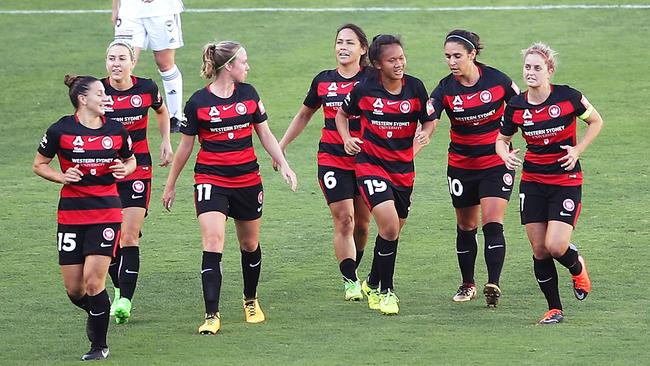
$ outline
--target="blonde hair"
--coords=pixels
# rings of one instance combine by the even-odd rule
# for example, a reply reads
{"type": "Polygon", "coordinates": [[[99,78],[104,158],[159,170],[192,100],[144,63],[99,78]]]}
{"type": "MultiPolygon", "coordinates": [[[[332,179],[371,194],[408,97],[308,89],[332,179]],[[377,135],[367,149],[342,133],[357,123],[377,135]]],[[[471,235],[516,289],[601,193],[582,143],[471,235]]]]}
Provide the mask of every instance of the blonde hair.
{"type": "Polygon", "coordinates": [[[203,48],[203,64],[201,70],[201,76],[209,80],[217,77],[225,65],[233,61],[242,48],[243,48],[241,44],[235,41],[223,41],[216,43],[208,43],[203,48]]]}
{"type": "Polygon", "coordinates": [[[108,46],[106,50],[106,54],[108,55],[108,53],[112,47],[117,46],[121,46],[126,47],[128,51],[132,61],[135,60],[135,51],[132,45],[129,43],[123,40],[113,40],[108,46]]]}
{"type": "Polygon", "coordinates": [[[530,54],[534,53],[540,55],[544,59],[547,66],[549,70],[555,70],[557,63],[556,57],[555,57],[558,53],[545,43],[541,42],[535,42],[529,47],[521,51],[524,59],[530,54]]]}

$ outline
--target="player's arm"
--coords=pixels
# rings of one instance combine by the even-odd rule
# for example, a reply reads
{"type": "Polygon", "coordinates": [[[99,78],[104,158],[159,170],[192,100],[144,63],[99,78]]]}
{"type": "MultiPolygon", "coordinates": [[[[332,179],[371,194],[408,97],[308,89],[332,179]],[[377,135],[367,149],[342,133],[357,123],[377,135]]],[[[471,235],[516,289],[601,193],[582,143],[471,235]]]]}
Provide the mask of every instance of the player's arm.
{"type": "Polygon", "coordinates": [[[510,152],[510,144],[512,139],[512,135],[508,136],[501,133],[499,133],[495,142],[495,150],[497,154],[504,161],[506,168],[512,170],[521,165],[522,161],[517,155],[521,149],[515,149],[510,152]]]}
{"type": "Polygon", "coordinates": [[[112,23],[114,27],[116,25],[119,14],[120,0],[112,0],[112,23]]]}
{"type": "MultiPolygon", "coordinates": [[[[300,109],[291,122],[282,138],[279,143],[280,148],[284,155],[286,153],[286,149],[291,142],[301,134],[317,110],[317,109],[312,108],[302,105],[300,109]]],[[[279,166],[276,160],[272,162],[274,170],[278,171],[277,170],[279,166]]]]}
{"type": "Polygon", "coordinates": [[[595,139],[601,131],[603,125],[603,121],[601,116],[589,102],[583,97],[581,102],[586,108],[585,112],[579,116],[588,126],[581,141],[574,146],[567,145],[563,145],[560,147],[566,151],[566,155],[557,160],[563,163],[560,165],[568,171],[572,170],[575,166],[580,156],[595,139]]]}
{"type": "Polygon", "coordinates": [[[264,122],[256,123],[254,125],[255,130],[262,145],[272,159],[278,163],[280,173],[287,184],[289,184],[292,190],[295,191],[297,187],[297,177],[289,165],[283,153],[277,140],[270,129],[267,122],[265,120],[264,122]]]}
{"type": "Polygon", "coordinates": [[[161,136],[161,141],[159,158],[160,160],[159,166],[164,167],[168,166],[172,162],[173,156],[173,150],[171,145],[170,134],[170,121],[168,109],[167,109],[165,104],[162,104],[160,108],[154,109],[155,113],[155,117],[157,122],[159,131],[161,136]]]}
{"type": "Polygon", "coordinates": [[[433,119],[435,120],[422,123],[418,128],[415,135],[414,140],[414,150],[413,148],[414,157],[418,155],[423,148],[430,143],[430,139],[432,135],[435,131],[439,122],[439,119],[433,119]]]}
{"type": "Polygon", "coordinates": [[[180,140],[178,147],[171,166],[165,186],[163,196],[163,206],[170,212],[175,196],[175,185],[180,174],[192,153],[195,140],[195,135],[187,135],[183,133],[180,140]]]}
{"type": "Polygon", "coordinates": [[[47,180],[57,183],[64,184],[68,184],[72,182],[79,182],[84,174],[78,169],[79,165],[67,169],[65,173],[56,170],[49,165],[53,159],[45,156],[38,152],[37,152],[33,162],[32,170],[35,174],[47,180]]]}
{"type": "Polygon", "coordinates": [[[339,107],[335,119],[337,130],[341,137],[344,143],[344,149],[346,153],[350,155],[354,155],[360,152],[361,150],[360,144],[364,143],[361,139],[351,136],[349,129],[349,114],[339,107]]]}

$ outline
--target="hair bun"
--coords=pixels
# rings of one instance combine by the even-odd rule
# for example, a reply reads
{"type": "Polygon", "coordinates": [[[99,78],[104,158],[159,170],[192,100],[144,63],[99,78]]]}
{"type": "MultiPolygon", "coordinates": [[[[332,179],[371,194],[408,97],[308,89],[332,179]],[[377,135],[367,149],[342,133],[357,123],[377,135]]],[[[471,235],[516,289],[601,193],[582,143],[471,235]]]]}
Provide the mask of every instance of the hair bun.
{"type": "Polygon", "coordinates": [[[79,77],[77,75],[71,74],[66,74],[64,77],[64,84],[69,87],[73,87],[72,86],[79,77]]]}

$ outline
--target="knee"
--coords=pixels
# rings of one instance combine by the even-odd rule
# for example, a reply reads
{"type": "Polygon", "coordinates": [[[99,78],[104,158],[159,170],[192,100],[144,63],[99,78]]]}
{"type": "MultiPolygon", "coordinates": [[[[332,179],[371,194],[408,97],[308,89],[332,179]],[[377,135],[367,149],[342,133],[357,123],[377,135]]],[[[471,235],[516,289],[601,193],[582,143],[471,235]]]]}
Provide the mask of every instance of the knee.
{"type": "Polygon", "coordinates": [[[209,251],[213,251],[217,252],[221,251],[220,248],[223,248],[224,240],[224,236],[219,234],[208,234],[210,235],[205,235],[203,238],[203,245],[205,250],[209,251]]]}
{"type": "Polygon", "coordinates": [[[126,231],[121,234],[120,244],[122,247],[137,246],[139,245],[139,233],[127,232],[126,231]]]}
{"type": "Polygon", "coordinates": [[[90,277],[85,279],[84,284],[86,293],[90,296],[94,296],[98,294],[102,291],[103,291],[105,287],[104,280],[103,282],[100,278],[93,276],[90,277]]]}
{"type": "Polygon", "coordinates": [[[66,291],[67,295],[71,298],[76,299],[83,297],[85,293],[84,289],[80,286],[66,286],[66,291]]]}
{"type": "Polygon", "coordinates": [[[549,257],[549,252],[543,244],[544,243],[532,243],[532,249],[534,258],[541,260],[549,257]]]}
{"type": "Polygon", "coordinates": [[[400,228],[398,223],[395,224],[387,225],[384,227],[379,229],[379,235],[386,240],[393,241],[398,239],[400,232],[400,228]]]}
{"type": "Polygon", "coordinates": [[[558,258],[565,254],[566,250],[568,246],[568,243],[558,243],[550,242],[552,243],[547,243],[546,248],[545,248],[548,254],[549,253],[552,257],[557,258],[558,258]]]}
{"type": "Polygon", "coordinates": [[[354,228],[355,223],[352,215],[348,214],[338,215],[334,216],[334,220],[335,230],[342,235],[347,236],[352,235],[354,228]]]}
{"type": "Polygon", "coordinates": [[[241,240],[240,243],[240,249],[241,249],[247,252],[252,252],[256,251],[259,244],[258,240],[241,240]]]}
{"type": "Polygon", "coordinates": [[[355,223],[354,230],[354,236],[359,237],[367,237],[369,233],[369,227],[367,223],[355,223]]]}

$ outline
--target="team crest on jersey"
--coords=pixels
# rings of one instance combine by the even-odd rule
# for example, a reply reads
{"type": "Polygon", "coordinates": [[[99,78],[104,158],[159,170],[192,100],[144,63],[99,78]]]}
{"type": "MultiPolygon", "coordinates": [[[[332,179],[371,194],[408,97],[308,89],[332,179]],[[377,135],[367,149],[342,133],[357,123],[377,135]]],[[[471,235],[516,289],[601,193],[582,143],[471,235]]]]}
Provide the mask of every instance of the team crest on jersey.
{"type": "Polygon", "coordinates": [[[102,139],[101,144],[102,142],[102,147],[104,147],[104,149],[112,149],[114,145],[113,142],[112,138],[108,136],[106,136],[102,139]]]}
{"type": "Polygon", "coordinates": [[[373,114],[382,115],[383,115],[383,110],[384,104],[381,98],[376,98],[375,102],[373,104],[373,114]]]}
{"type": "Polygon", "coordinates": [[[260,191],[257,198],[259,204],[263,204],[264,192],[262,191],[260,191]]]}
{"type": "Polygon", "coordinates": [[[555,118],[559,117],[561,114],[561,109],[559,106],[555,105],[551,105],[549,108],[548,112],[550,117],[555,118]]]}
{"type": "Polygon", "coordinates": [[[509,186],[513,184],[513,176],[509,173],[505,173],[502,178],[505,185],[509,186]]]}
{"type": "Polygon", "coordinates": [[[387,131],[387,138],[392,138],[393,134],[393,132],[391,131],[387,131]]]}
{"type": "Polygon", "coordinates": [[[105,228],[102,233],[103,238],[108,241],[111,241],[115,239],[115,231],[111,228],[105,228]]]}
{"type": "Polygon", "coordinates": [[[258,105],[259,113],[261,114],[265,114],[265,109],[264,105],[261,100],[259,102],[258,100],[258,105]]]}
{"type": "Polygon", "coordinates": [[[543,141],[544,145],[548,145],[550,141],[548,138],[545,138],[543,141]]]}
{"type": "Polygon", "coordinates": [[[96,168],[91,168],[89,171],[91,175],[95,176],[97,173],[97,172],[96,168]]]}
{"type": "Polygon", "coordinates": [[[137,180],[132,183],[132,188],[135,193],[143,193],[145,189],[145,185],[141,180],[137,180]]]}
{"type": "Polygon", "coordinates": [[[247,109],[246,105],[244,103],[238,102],[235,107],[235,111],[240,115],[244,115],[248,112],[247,109]]]}
{"type": "Polygon", "coordinates": [[[327,89],[328,90],[327,97],[332,97],[337,96],[338,86],[336,82],[331,82],[327,89]]]}
{"type": "Polygon", "coordinates": [[[210,110],[208,113],[210,117],[211,117],[210,122],[220,122],[221,120],[219,116],[220,116],[220,113],[217,107],[216,106],[212,106],[211,105],[210,110]]]}
{"type": "Polygon", "coordinates": [[[84,147],[83,149],[84,143],[83,138],[80,136],[76,136],[72,143],[73,145],[73,153],[81,153],[85,152],[84,147]]]}
{"type": "Polygon", "coordinates": [[[464,108],[462,107],[463,103],[461,96],[457,95],[455,95],[452,101],[453,109],[454,112],[460,112],[464,111],[464,108]]]}
{"type": "Polygon", "coordinates": [[[411,110],[411,103],[407,100],[401,102],[399,107],[401,112],[405,114],[410,112],[411,110]]]}
{"type": "Polygon", "coordinates": [[[132,95],[130,99],[130,103],[134,108],[138,108],[142,106],[142,99],[140,95],[132,95]]]}
{"type": "Polygon", "coordinates": [[[571,212],[574,211],[575,207],[575,202],[571,199],[565,199],[562,204],[564,209],[567,211],[571,212]]]}
{"type": "Polygon", "coordinates": [[[479,96],[480,100],[484,103],[488,103],[492,101],[492,94],[489,90],[485,90],[481,92],[479,96]]]}
{"type": "Polygon", "coordinates": [[[234,138],[234,134],[233,132],[229,132],[227,135],[229,139],[233,139],[234,138]]]}
{"type": "Polygon", "coordinates": [[[429,98],[427,102],[426,107],[427,115],[431,116],[432,115],[435,113],[434,100],[433,98],[429,98]]]}

